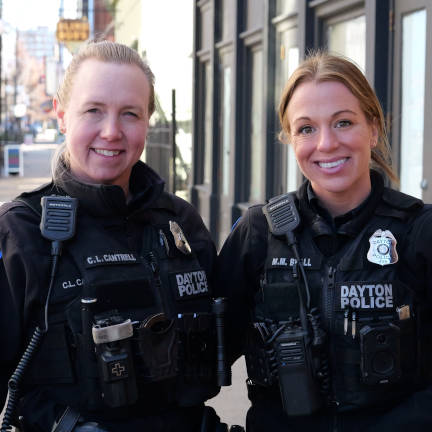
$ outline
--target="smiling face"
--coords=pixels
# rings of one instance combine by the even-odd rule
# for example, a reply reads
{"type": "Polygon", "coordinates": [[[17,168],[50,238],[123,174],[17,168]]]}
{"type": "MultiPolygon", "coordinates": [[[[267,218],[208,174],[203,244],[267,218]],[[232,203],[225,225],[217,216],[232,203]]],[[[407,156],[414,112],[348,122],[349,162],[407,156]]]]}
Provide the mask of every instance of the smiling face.
{"type": "Polygon", "coordinates": [[[70,170],[75,177],[84,182],[94,184],[111,184],[121,186],[127,195],[130,175],[133,166],[139,159],[143,151],[149,123],[149,115],[148,111],[150,87],[144,72],[136,65],[103,62],[95,59],[87,59],[80,66],[74,79],[67,106],[63,108],[56,99],[54,105],[60,126],[66,134],[66,144],[69,154],[70,170]]]}
{"type": "Polygon", "coordinates": [[[308,81],[299,85],[294,92],[287,108],[286,113],[290,129],[290,141],[293,147],[299,167],[303,173],[311,182],[312,187],[317,196],[333,215],[345,213],[358,205],[368,196],[371,188],[369,169],[371,157],[371,148],[377,144],[377,128],[367,120],[356,97],[341,83],[334,81],[308,81]]]}

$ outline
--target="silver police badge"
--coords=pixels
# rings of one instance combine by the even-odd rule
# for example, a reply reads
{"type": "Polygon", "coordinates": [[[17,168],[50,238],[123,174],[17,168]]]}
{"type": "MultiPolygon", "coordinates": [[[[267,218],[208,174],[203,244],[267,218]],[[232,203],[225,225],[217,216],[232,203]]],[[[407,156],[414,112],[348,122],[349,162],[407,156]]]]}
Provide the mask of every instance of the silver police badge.
{"type": "Polygon", "coordinates": [[[369,238],[370,246],[369,250],[367,254],[367,259],[371,262],[383,266],[387,265],[394,264],[398,261],[398,255],[396,250],[396,246],[397,242],[391,231],[387,230],[383,230],[379,229],[369,238]]]}
{"type": "Polygon", "coordinates": [[[178,250],[179,250],[184,254],[189,255],[187,254],[191,254],[191,248],[182,230],[178,224],[174,221],[169,221],[169,224],[170,230],[174,238],[175,244],[178,250]]]}

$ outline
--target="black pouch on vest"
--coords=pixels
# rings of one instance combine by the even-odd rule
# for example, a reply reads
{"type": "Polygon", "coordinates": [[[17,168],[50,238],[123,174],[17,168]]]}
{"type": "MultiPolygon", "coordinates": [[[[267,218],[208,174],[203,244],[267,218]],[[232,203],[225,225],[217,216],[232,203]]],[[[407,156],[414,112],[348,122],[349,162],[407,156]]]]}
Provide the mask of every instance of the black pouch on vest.
{"type": "Polygon", "coordinates": [[[214,378],[214,366],[216,357],[215,346],[215,328],[213,315],[209,313],[184,313],[178,315],[177,323],[179,334],[179,348],[180,369],[186,381],[193,381],[204,382],[214,378]]]}
{"type": "Polygon", "coordinates": [[[136,361],[137,376],[138,380],[145,382],[151,382],[169,378],[176,376],[178,372],[178,336],[174,320],[168,320],[163,313],[159,313],[151,316],[147,319],[139,324],[134,330],[133,344],[136,361]]]}

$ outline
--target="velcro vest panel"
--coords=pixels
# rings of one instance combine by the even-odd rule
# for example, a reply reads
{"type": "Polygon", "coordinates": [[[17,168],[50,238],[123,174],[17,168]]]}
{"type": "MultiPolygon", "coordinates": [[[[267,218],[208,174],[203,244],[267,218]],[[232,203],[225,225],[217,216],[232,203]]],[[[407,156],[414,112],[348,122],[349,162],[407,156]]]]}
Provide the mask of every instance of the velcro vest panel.
{"type": "Polygon", "coordinates": [[[94,223],[89,216],[82,215],[78,220],[75,237],[64,245],[50,301],[49,312],[50,328],[28,374],[26,381],[28,387],[44,385],[50,386],[46,394],[53,394],[55,399],[83,410],[104,408],[98,385],[98,375],[95,359],[91,362],[85,355],[81,314],[81,297],[97,298],[93,313],[98,314],[115,309],[125,319],[129,319],[133,322],[143,322],[151,317],[161,313],[173,323],[165,341],[146,331],[139,332],[139,340],[132,341],[140,355],[145,356],[144,366],[136,368],[140,405],[150,410],[173,403],[180,405],[195,405],[216,394],[215,377],[215,332],[211,306],[211,294],[206,275],[194,253],[186,254],[178,250],[167,223],[156,226],[147,224],[143,227],[139,250],[132,246],[122,223],[98,225],[94,223]],[[67,391],[58,385],[67,384],[67,391]]]}
{"type": "MultiPolygon", "coordinates": [[[[397,241],[396,249],[399,253],[403,250],[409,212],[397,210],[398,218],[387,215],[374,216],[363,230],[336,255],[331,257],[324,257],[314,243],[310,230],[306,226],[297,234],[299,252],[309,285],[312,308],[316,307],[320,310],[321,324],[328,336],[329,355],[332,381],[332,397],[338,402],[340,411],[397,399],[411,392],[416,384],[421,379],[418,353],[429,351],[431,347],[422,342],[418,330],[421,318],[420,294],[424,287],[422,282],[414,277],[409,284],[401,279],[401,270],[407,272],[402,261],[389,265],[382,265],[369,261],[367,256],[371,246],[370,240],[378,229],[391,231],[397,241]],[[399,339],[394,341],[394,349],[399,358],[394,360],[400,363],[400,376],[391,383],[366,384],[361,374],[362,350],[373,350],[362,354],[368,367],[375,367],[373,363],[380,360],[375,355],[381,347],[369,346],[362,334],[381,323],[395,326],[399,339]],[[404,307],[410,309],[409,319],[400,320],[398,310],[404,307]]],[[[299,302],[297,284],[304,286],[297,276],[296,262],[291,249],[284,240],[269,234],[267,254],[261,288],[255,295],[254,321],[274,320],[285,321],[299,316],[299,302]]]]}

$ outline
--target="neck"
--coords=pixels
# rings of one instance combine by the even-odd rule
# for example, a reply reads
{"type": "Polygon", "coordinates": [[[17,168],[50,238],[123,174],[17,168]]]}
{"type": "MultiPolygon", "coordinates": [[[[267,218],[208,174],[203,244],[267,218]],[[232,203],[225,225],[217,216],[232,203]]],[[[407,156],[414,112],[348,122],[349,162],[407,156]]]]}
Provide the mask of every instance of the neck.
{"type": "Polygon", "coordinates": [[[337,196],[337,194],[333,195],[331,198],[318,196],[319,201],[321,206],[325,207],[333,218],[340,216],[359,206],[370,194],[370,188],[368,192],[360,196],[356,197],[356,199],[352,199],[352,197],[337,196]]]}
{"type": "Polygon", "coordinates": [[[333,193],[328,195],[318,194],[317,195],[321,206],[327,209],[330,214],[333,218],[345,214],[351,210],[359,206],[363,201],[367,199],[371,191],[370,187],[361,194],[354,196],[344,193],[333,193]]]}

